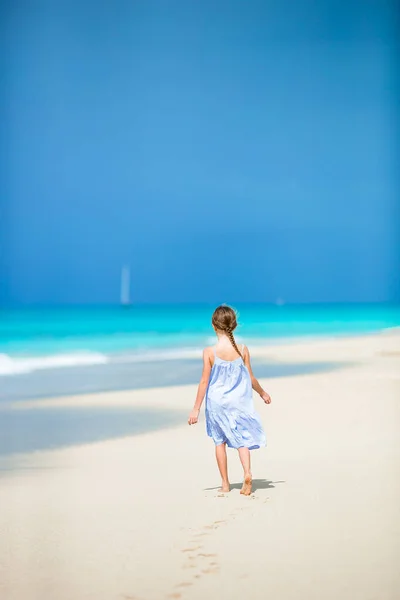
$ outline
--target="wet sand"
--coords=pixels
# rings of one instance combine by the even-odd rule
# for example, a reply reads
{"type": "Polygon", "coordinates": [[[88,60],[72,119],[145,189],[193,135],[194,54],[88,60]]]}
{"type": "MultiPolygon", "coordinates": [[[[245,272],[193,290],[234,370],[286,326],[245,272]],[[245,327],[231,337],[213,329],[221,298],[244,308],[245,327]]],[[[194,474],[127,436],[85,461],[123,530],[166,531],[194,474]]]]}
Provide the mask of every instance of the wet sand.
{"type": "MultiPolygon", "coordinates": [[[[134,362],[127,360],[121,363],[117,361],[102,365],[56,368],[45,370],[40,370],[30,373],[8,376],[2,376],[0,380],[0,408],[9,401],[49,398],[60,396],[84,395],[109,391],[120,391],[138,389],[149,389],[182,385],[197,384],[201,373],[202,355],[200,349],[196,359],[161,360],[134,362]]],[[[262,354],[254,358],[254,366],[261,377],[268,378],[283,377],[331,370],[340,367],[341,363],[317,362],[301,363],[291,362],[283,363],[271,361],[262,354]]],[[[257,352],[262,352],[263,348],[258,348],[257,352]]]]}

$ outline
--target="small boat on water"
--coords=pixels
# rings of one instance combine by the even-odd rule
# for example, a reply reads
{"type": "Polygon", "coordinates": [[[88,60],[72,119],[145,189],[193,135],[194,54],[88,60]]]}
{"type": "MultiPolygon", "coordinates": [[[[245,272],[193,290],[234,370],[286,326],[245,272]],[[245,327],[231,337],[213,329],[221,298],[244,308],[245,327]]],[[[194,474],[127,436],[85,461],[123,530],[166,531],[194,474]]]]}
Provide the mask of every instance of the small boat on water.
{"type": "Polygon", "coordinates": [[[130,266],[123,266],[121,272],[121,289],[120,302],[123,307],[127,307],[131,306],[130,287],[130,266]]]}

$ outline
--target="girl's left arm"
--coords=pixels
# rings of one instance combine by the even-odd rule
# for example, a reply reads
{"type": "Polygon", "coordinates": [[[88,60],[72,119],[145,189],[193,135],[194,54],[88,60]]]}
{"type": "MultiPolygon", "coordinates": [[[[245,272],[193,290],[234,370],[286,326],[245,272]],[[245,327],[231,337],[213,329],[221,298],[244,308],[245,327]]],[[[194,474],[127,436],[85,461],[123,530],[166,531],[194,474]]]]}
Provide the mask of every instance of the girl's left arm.
{"type": "Polygon", "coordinates": [[[211,360],[211,352],[207,347],[203,352],[203,370],[200,382],[198,388],[196,399],[193,409],[189,415],[188,424],[191,425],[197,423],[201,406],[203,402],[209,381],[212,367],[211,360]]]}

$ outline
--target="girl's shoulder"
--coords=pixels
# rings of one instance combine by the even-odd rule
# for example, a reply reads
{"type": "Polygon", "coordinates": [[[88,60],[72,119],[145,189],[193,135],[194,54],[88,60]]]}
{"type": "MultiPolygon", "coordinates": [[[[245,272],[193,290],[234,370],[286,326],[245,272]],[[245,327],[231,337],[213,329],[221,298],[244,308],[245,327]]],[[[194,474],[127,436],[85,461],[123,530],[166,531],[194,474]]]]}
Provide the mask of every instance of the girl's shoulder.
{"type": "Polygon", "coordinates": [[[215,350],[213,346],[209,346],[205,348],[204,348],[203,352],[203,356],[205,357],[209,357],[214,356],[215,350]]]}
{"type": "Polygon", "coordinates": [[[245,359],[246,356],[248,356],[249,352],[247,345],[243,343],[239,343],[237,344],[243,359],[245,359]]]}

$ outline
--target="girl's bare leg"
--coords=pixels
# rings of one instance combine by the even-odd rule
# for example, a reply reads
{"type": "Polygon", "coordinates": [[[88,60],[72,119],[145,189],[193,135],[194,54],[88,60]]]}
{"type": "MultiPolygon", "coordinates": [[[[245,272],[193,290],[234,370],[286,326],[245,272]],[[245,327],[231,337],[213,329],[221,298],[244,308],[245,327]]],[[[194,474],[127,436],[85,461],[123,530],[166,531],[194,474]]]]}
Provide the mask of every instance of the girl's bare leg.
{"type": "Polygon", "coordinates": [[[216,457],[219,470],[221,475],[222,481],[221,492],[230,492],[230,486],[228,478],[227,465],[226,443],[224,443],[216,446],[216,457]]]}
{"type": "Polygon", "coordinates": [[[248,448],[242,447],[238,449],[238,450],[241,463],[243,467],[244,473],[244,482],[240,493],[244,495],[250,495],[252,491],[252,477],[251,470],[250,451],[248,448]]]}

